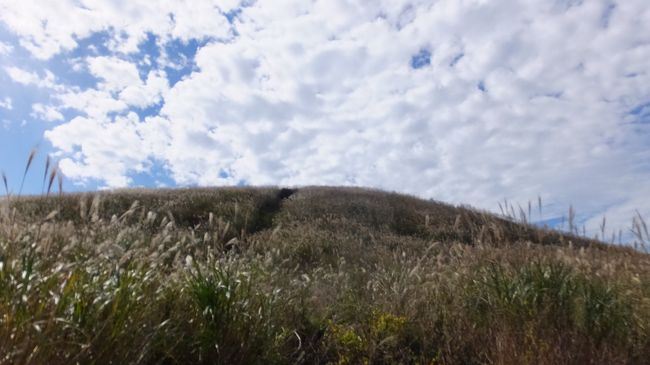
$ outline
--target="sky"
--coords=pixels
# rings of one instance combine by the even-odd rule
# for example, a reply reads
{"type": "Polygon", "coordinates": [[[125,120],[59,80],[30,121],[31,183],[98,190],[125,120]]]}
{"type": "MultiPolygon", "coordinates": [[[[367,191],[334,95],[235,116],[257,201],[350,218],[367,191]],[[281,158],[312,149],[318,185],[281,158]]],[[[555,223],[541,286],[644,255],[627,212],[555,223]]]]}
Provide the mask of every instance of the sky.
{"type": "Polygon", "coordinates": [[[49,154],[64,174],[66,192],[131,187],[254,185],[343,185],[366,186],[495,211],[504,199],[523,206],[542,197],[543,210],[532,219],[557,223],[572,204],[579,221],[593,237],[604,215],[610,231],[628,228],[635,211],[650,217],[650,7],[647,0],[317,0],[194,0],[190,1],[100,0],[15,1],[0,0],[0,168],[5,171],[16,194],[30,149],[39,148],[35,170],[28,177],[23,193],[40,193],[43,185],[39,170],[49,154]]]}

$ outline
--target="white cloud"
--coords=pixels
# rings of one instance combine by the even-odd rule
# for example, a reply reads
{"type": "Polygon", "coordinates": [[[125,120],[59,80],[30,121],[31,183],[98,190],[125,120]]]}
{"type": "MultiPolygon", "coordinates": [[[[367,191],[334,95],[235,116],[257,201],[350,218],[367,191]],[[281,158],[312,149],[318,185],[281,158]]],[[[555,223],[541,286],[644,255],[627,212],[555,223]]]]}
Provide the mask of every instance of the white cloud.
{"type": "Polygon", "coordinates": [[[32,72],[26,71],[17,67],[6,67],[5,70],[12,80],[20,84],[27,85],[37,85],[40,81],[40,79],[36,73],[32,72]]]}
{"type": "Polygon", "coordinates": [[[90,118],[78,117],[65,124],[45,133],[45,137],[49,139],[55,146],[68,155],[60,161],[60,166],[67,178],[83,180],[91,178],[103,180],[110,187],[123,187],[128,185],[132,180],[126,176],[128,171],[142,172],[147,170],[150,164],[149,157],[152,153],[150,141],[144,141],[142,135],[146,135],[145,127],[140,125],[138,116],[133,112],[127,115],[119,117],[110,122],[90,118]],[[80,158],[74,158],[79,155],[79,149],[82,153],[80,158]],[[101,129],[101,134],[96,133],[101,129]]]}
{"type": "MultiPolygon", "coordinates": [[[[152,161],[161,161],[179,184],[235,184],[242,180],[252,184],[305,184],[368,185],[492,209],[503,196],[522,203],[542,193],[548,217],[564,213],[571,202],[579,212],[617,214],[610,219],[612,226],[624,224],[632,205],[650,214],[650,203],[644,183],[650,176],[647,123],[641,123],[629,112],[650,101],[649,45],[650,9],[644,0],[611,1],[599,0],[584,2],[534,0],[360,1],[326,0],[314,1],[258,1],[243,9],[235,24],[237,37],[221,13],[238,5],[203,2],[188,4],[131,2],[120,9],[109,1],[84,4],[85,10],[62,1],[42,6],[51,10],[25,15],[33,5],[0,5],[1,18],[38,58],[76,47],[76,39],[113,27],[107,46],[117,54],[87,58],[88,70],[100,80],[97,89],[59,91],[55,97],[63,106],[85,114],[46,133],[46,137],[67,156],[61,165],[67,175],[77,179],[98,179],[113,187],[130,184],[130,173],[147,170],[152,161]],[[141,77],[134,59],[123,54],[136,50],[148,31],[156,35],[159,48],[171,39],[212,39],[195,54],[196,70],[170,88],[163,70],[153,70],[141,77]],[[141,119],[127,111],[165,102],[158,116],[141,119]],[[430,64],[418,70],[411,68],[411,57],[423,50],[431,52],[430,64]],[[78,24],[64,24],[61,10],[81,18],[78,24]]],[[[12,79],[36,85],[33,76],[14,71],[12,79]]],[[[158,61],[169,66],[164,48],[158,61]]]]}
{"type": "Polygon", "coordinates": [[[7,110],[12,110],[13,108],[13,103],[11,98],[10,97],[6,97],[2,100],[0,100],[0,108],[3,108],[7,110]]]}
{"type": "Polygon", "coordinates": [[[55,121],[60,121],[64,119],[64,117],[56,108],[39,103],[37,103],[32,105],[32,113],[31,115],[35,118],[50,122],[55,121]]]}
{"type": "Polygon", "coordinates": [[[65,108],[76,109],[86,114],[101,118],[108,113],[125,111],[129,107],[144,108],[161,102],[163,96],[170,87],[164,71],[150,71],[144,81],[140,78],[137,66],[133,63],[113,57],[92,57],[87,60],[89,72],[100,80],[96,89],[77,90],[69,89],[58,97],[65,108]]]}
{"type": "Polygon", "coordinates": [[[147,77],[146,82],[142,82],[138,84],[132,84],[123,89],[122,90],[119,95],[120,100],[123,100],[127,105],[143,108],[161,102],[164,94],[169,90],[169,86],[166,75],[163,71],[151,71],[147,77]]]}
{"type": "Polygon", "coordinates": [[[81,91],[68,89],[64,92],[56,96],[63,108],[74,109],[88,116],[101,120],[105,119],[108,113],[122,112],[128,109],[128,105],[124,101],[114,98],[110,92],[101,90],[89,89],[81,91]]]}
{"type": "Polygon", "coordinates": [[[7,43],[3,42],[0,41],[0,55],[10,54],[13,50],[13,46],[7,43]]]}
{"type": "Polygon", "coordinates": [[[120,91],[130,85],[137,85],[141,83],[137,67],[135,64],[113,57],[92,57],[87,60],[89,69],[91,74],[102,80],[98,88],[102,90],[113,91],[120,91]]]}
{"type": "Polygon", "coordinates": [[[46,88],[55,89],[61,92],[62,87],[56,84],[56,77],[51,71],[47,70],[44,72],[45,76],[41,76],[36,72],[29,71],[13,66],[5,67],[5,71],[14,82],[24,85],[31,86],[35,86],[41,88],[46,88]]]}

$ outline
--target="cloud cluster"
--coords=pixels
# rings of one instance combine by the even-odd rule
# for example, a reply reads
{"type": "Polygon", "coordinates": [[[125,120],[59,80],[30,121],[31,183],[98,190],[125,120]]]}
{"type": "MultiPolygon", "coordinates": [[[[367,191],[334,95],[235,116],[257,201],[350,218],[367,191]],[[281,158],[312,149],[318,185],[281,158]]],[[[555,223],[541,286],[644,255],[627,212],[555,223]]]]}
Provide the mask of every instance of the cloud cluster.
{"type": "Polygon", "coordinates": [[[51,106],[38,103],[32,104],[32,115],[34,118],[51,122],[56,121],[60,121],[64,120],[64,116],[55,108],[51,106]]]}
{"type": "Polygon", "coordinates": [[[11,98],[7,97],[6,97],[2,100],[0,100],[0,108],[2,108],[8,110],[12,110],[13,108],[13,102],[11,98]]]}
{"type": "Polygon", "coordinates": [[[13,46],[12,46],[9,44],[2,42],[0,42],[0,55],[4,55],[9,54],[13,51],[13,46]]]}
{"type": "Polygon", "coordinates": [[[14,66],[10,66],[5,68],[6,74],[15,82],[19,84],[30,86],[35,86],[41,88],[49,88],[54,89],[61,90],[61,87],[56,84],[54,74],[48,70],[43,76],[39,75],[37,72],[24,70],[24,69],[14,66]]]}
{"type": "Polygon", "coordinates": [[[110,36],[106,44],[113,52],[126,53],[137,51],[139,43],[145,39],[148,33],[185,40],[208,37],[222,39],[228,39],[231,35],[227,19],[223,14],[238,4],[234,0],[191,0],[154,2],[150,1],[119,1],[65,0],[46,2],[31,0],[20,1],[2,0],[0,4],[0,19],[8,29],[20,36],[20,45],[28,50],[37,58],[47,59],[61,52],[73,50],[79,45],[79,41],[99,32],[109,32],[110,36]]]}
{"type": "MultiPolygon", "coordinates": [[[[102,40],[108,54],[84,56],[83,68],[98,81],[91,88],[61,87],[16,67],[5,68],[15,82],[51,87],[59,108],[78,112],[78,116],[44,133],[61,154],[63,172],[76,179],[98,179],[111,188],[132,184],[132,174],[146,172],[155,164],[162,164],[177,184],[324,184],[373,186],[492,209],[503,196],[522,203],[542,193],[549,216],[563,213],[570,201],[590,217],[596,214],[617,214],[610,221],[629,219],[632,206],[650,214],[647,181],[650,176],[647,106],[650,101],[650,9],[644,0],[598,0],[582,2],[566,0],[449,0],[429,1],[280,0],[239,3],[235,1],[165,2],[96,2],[0,3],[0,19],[19,36],[20,44],[41,59],[75,49],[81,39],[106,30],[110,36],[102,40]],[[167,68],[171,41],[184,44],[193,39],[203,41],[191,60],[193,67],[177,82],[170,82],[167,68]],[[150,34],[156,41],[155,51],[142,46],[150,34]],[[139,54],[154,65],[144,70],[139,54]]],[[[61,119],[43,106],[33,110],[52,120],[61,119]]]]}

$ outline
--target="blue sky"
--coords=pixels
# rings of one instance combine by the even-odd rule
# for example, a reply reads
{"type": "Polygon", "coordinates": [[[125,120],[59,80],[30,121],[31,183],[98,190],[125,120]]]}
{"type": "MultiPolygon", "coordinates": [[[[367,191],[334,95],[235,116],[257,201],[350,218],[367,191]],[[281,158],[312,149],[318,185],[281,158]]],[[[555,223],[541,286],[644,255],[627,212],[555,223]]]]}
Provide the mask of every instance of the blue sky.
{"type": "Polygon", "coordinates": [[[636,209],[650,216],[650,137],[650,11],[645,0],[614,1],[524,0],[355,1],[351,0],[277,1],[206,0],[167,2],[62,1],[48,2],[0,0],[0,166],[7,174],[15,193],[30,149],[38,148],[38,158],[23,192],[40,193],[44,157],[50,154],[64,174],[66,191],[109,189],[133,186],[298,185],[322,184],[371,186],[495,211],[502,198],[524,205],[541,195],[544,202],[543,222],[559,223],[572,203],[589,234],[595,234],[604,214],[612,228],[627,228],[636,209]]]}

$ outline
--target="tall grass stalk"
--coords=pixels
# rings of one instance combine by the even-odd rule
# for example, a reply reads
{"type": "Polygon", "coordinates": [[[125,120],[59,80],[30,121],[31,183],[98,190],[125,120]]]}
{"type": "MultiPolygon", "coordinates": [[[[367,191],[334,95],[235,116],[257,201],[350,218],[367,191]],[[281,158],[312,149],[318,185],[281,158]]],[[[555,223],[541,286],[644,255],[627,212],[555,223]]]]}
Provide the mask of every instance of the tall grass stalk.
{"type": "Polygon", "coordinates": [[[46,196],[49,196],[52,189],[52,187],[56,177],[57,177],[59,173],[58,168],[57,166],[53,166],[51,170],[49,178],[48,183],[46,194],[46,196]]]}
{"type": "Polygon", "coordinates": [[[23,174],[19,190],[18,195],[21,195],[23,187],[24,187],[25,180],[30,167],[36,155],[37,151],[36,149],[32,149],[29,154],[23,174]]]}
{"type": "Polygon", "coordinates": [[[41,193],[43,194],[45,191],[45,185],[46,181],[49,171],[51,164],[51,159],[49,155],[47,155],[46,158],[44,172],[42,182],[42,188],[41,193]]]}
{"type": "Polygon", "coordinates": [[[5,172],[3,170],[2,173],[2,179],[5,191],[5,194],[8,199],[10,195],[8,184],[8,180],[5,172]]]}

